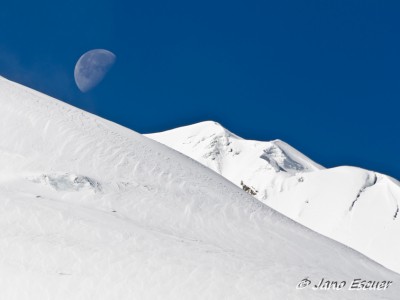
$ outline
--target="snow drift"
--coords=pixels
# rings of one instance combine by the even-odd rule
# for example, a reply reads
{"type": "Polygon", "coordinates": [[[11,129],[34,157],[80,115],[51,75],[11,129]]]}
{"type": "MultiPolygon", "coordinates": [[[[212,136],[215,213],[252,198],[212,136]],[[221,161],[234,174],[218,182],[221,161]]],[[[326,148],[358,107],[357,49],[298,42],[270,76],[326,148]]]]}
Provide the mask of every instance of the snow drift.
{"type": "Polygon", "coordinates": [[[217,123],[209,121],[179,128],[160,133],[150,134],[148,136],[189,156],[219,173],[260,200],[292,219],[318,232],[343,243],[357,250],[400,274],[400,216],[399,212],[400,202],[400,185],[396,180],[382,174],[353,167],[341,167],[325,169],[287,144],[279,140],[264,142],[243,139],[230,132],[217,123]]]}
{"type": "Polygon", "coordinates": [[[359,296],[365,299],[396,299],[400,292],[400,276],[388,270],[355,251],[299,225],[258,201],[216,173],[173,150],[132,131],[0,77],[0,294],[3,299],[295,299],[353,299],[359,296]],[[348,282],[347,286],[340,290],[312,290],[310,286],[301,290],[295,288],[305,276],[315,284],[322,278],[348,282]],[[348,291],[349,282],[355,279],[394,281],[387,290],[348,291]]]}

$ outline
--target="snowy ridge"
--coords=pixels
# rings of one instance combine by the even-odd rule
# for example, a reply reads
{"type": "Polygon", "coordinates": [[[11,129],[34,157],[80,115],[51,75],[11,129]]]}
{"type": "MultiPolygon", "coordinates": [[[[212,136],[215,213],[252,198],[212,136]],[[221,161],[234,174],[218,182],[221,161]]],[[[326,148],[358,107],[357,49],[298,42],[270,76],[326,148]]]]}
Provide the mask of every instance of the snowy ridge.
{"type": "Polygon", "coordinates": [[[400,273],[400,238],[400,216],[399,211],[400,201],[400,186],[399,182],[385,175],[353,167],[341,167],[325,169],[287,144],[279,140],[264,142],[245,140],[232,134],[217,123],[208,121],[147,136],[175,149],[211,168],[271,207],[294,220],[318,232],[343,243],[357,250],[394,271],[400,273]],[[224,143],[214,143],[215,139],[224,143]]]}
{"type": "Polygon", "coordinates": [[[254,189],[259,191],[258,198],[267,197],[264,195],[266,191],[265,187],[273,184],[277,177],[285,178],[290,176],[299,172],[307,172],[322,169],[322,167],[285,143],[279,140],[268,142],[262,142],[245,140],[224,129],[219,123],[208,121],[160,133],[148,134],[147,136],[160,142],[198,161],[208,167],[219,173],[237,185],[245,184],[250,184],[254,189]]]}
{"type": "Polygon", "coordinates": [[[362,294],[363,299],[395,299],[400,292],[400,276],[386,269],[355,251],[305,228],[256,200],[216,173],[173,150],[132,131],[27,88],[0,78],[0,203],[0,291],[3,299],[291,299],[351,299],[362,294]],[[330,290],[295,289],[298,282],[307,276],[315,284],[322,278],[350,281],[356,279],[394,281],[388,289],[366,291],[330,290]]]}

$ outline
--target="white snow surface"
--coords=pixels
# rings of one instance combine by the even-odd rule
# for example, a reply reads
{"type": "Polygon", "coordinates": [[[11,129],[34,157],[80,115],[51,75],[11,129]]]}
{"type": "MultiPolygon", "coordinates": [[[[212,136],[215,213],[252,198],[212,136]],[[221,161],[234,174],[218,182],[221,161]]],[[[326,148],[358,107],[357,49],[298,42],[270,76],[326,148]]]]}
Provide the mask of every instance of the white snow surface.
{"type": "Polygon", "coordinates": [[[247,186],[249,191],[258,199],[292,219],[318,232],[353,248],[390,269],[400,273],[400,186],[398,181],[385,175],[363,169],[347,166],[325,169],[287,144],[279,140],[264,142],[243,139],[230,132],[215,122],[207,121],[147,136],[173,148],[196,160],[227,178],[239,187],[247,186]]]}
{"type": "MultiPolygon", "coordinates": [[[[249,195],[221,176],[200,164],[169,148],[130,130],[0,77],[0,299],[257,299],[398,299],[400,276],[351,249],[299,225],[249,195]],[[348,285],[343,290],[329,290],[295,289],[298,282],[306,276],[315,284],[322,278],[339,281],[346,280],[348,285]],[[355,277],[370,280],[389,280],[395,282],[387,289],[378,291],[348,291],[348,286],[355,277]]],[[[308,168],[319,168],[310,162],[308,168]]]]}

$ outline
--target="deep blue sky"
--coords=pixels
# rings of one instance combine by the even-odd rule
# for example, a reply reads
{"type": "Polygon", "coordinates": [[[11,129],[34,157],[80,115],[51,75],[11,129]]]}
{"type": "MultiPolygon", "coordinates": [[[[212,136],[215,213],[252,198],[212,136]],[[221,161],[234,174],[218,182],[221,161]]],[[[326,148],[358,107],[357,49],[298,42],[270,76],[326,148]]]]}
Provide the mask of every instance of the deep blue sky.
{"type": "Polygon", "coordinates": [[[382,172],[400,179],[400,1],[341,0],[215,1],[133,1],[100,0],[94,1],[40,1],[5,1],[0,10],[0,75],[46,93],[142,133],[155,132],[205,120],[215,120],[242,137],[261,140],[282,139],[325,166],[354,165],[382,172]],[[75,62],[84,52],[96,48],[105,48],[117,54],[117,62],[102,84],[87,94],[80,93],[74,83],[73,74],[75,62]]]}

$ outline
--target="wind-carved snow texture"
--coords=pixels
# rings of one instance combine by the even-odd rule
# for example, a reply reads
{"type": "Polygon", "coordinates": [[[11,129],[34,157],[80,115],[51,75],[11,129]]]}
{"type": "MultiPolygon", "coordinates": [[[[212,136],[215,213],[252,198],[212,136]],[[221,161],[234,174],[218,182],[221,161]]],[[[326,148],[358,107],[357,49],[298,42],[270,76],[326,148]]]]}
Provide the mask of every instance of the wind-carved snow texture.
{"type": "MultiPolygon", "coordinates": [[[[76,299],[117,300],[182,299],[301,299],[314,300],[353,299],[359,295],[365,300],[386,299],[398,299],[400,275],[390,271],[359,253],[298,224],[265,205],[216,173],[182,154],[130,130],[19,85],[0,78],[0,150],[0,175],[0,298],[9,300],[76,299]],[[355,278],[394,282],[387,290],[349,291],[315,291],[310,288],[299,290],[295,287],[306,276],[315,284],[322,278],[351,281],[355,278]],[[34,174],[37,183],[27,180],[27,174],[34,174]],[[98,187],[101,182],[101,192],[93,192],[98,187]]],[[[232,157],[243,159],[249,154],[240,142],[232,142],[224,151],[231,147],[242,154],[232,157]]],[[[265,169],[267,163],[259,157],[266,144],[252,148],[265,169]]],[[[314,180],[308,176],[303,183],[294,182],[299,186],[305,186],[314,180]]],[[[306,165],[305,157],[297,156],[306,165]]],[[[240,177],[250,175],[241,171],[240,177]]]]}
{"type": "Polygon", "coordinates": [[[347,166],[325,169],[289,145],[279,140],[265,142],[245,140],[233,134],[215,122],[207,121],[147,136],[175,149],[196,160],[217,172],[261,201],[296,221],[318,232],[343,243],[359,251],[387,267],[400,273],[400,239],[394,239],[393,236],[400,236],[399,208],[400,198],[400,186],[399,182],[385,175],[357,168],[347,166]],[[204,146],[210,144],[211,138],[226,141],[215,145],[218,150],[218,169],[205,154],[211,150],[204,146]],[[236,151],[241,153],[237,156],[233,155],[236,151]]]}
{"type": "Polygon", "coordinates": [[[44,174],[36,176],[31,176],[27,178],[33,182],[48,185],[58,191],[73,191],[88,190],[92,190],[93,192],[97,192],[101,190],[100,184],[94,180],[88,177],[65,173],[66,174],[44,174]]]}
{"type": "MultiPolygon", "coordinates": [[[[220,149],[228,147],[230,145],[229,138],[230,136],[228,132],[227,136],[223,135],[224,136],[213,134],[209,137],[211,140],[208,145],[209,151],[205,153],[203,157],[206,159],[210,159],[214,161],[215,167],[218,172],[221,172],[221,163],[220,159],[221,155],[221,151],[220,149]]],[[[204,141],[205,139],[201,141],[196,143],[198,144],[204,141]]]]}
{"type": "Polygon", "coordinates": [[[263,151],[265,152],[259,157],[267,161],[274,169],[277,172],[281,171],[288,172],[304,171],[304,166],[290,158],[284,151],[275,145],[272,145],[271,147],[263,151]]]}
{"type": "Polygon", "coordinates": [[[358,193],[356,197],[349,208],[349,211],[353,211],[352,210],[355,204],[359,199],[362,193],[368,188],[376,184],[377,180],[377,176],[374,172],[373,176],[373,180],[371,181],[368,177],[368,179],[365,184],[366,185],[362,187],[358,193]]]}

